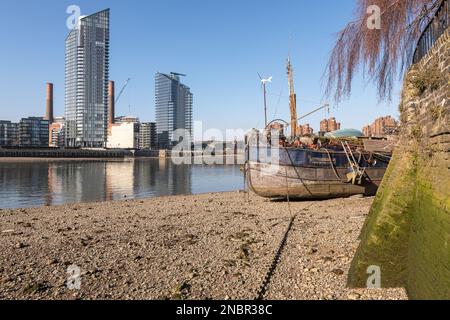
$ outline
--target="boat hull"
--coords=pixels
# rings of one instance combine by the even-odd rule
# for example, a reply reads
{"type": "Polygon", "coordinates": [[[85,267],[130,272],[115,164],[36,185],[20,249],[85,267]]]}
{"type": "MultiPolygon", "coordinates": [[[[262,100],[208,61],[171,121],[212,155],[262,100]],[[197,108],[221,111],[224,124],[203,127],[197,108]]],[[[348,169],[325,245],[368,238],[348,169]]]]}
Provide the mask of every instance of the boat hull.
{"type": "MultiPolygon", "coordinates": [[[[276,164],[265,163],[259,159],[256,161],[251,159],[247,161],[245,170],[247,183],[250,189],[258,195],[263,197],[272,198],[289,197],[293,199],[324,199],[359,195],[371,196],[375,195],[385,173],[388,162],[379,162],[372,166],[366,164],[365,177],[360,185],[347,182],[348,164],[342,160],[342,153],[336,152],[321,152],[305,150],[290,150],[287,156],[287,150],[281,152],[280,157],[281,161],[276,164]]],[[[366,156],[359,159],[367,159],[366,156]]]]}

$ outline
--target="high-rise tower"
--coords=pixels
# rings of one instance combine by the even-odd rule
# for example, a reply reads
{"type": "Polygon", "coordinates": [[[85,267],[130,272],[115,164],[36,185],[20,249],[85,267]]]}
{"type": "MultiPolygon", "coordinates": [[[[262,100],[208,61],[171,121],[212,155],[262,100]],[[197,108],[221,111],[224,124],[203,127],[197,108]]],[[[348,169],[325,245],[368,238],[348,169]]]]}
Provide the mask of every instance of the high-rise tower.
{"type": "Polygon", "coordinates": [[[65,87],[66,146],[73,147],[105,147],[107,138],[108,118],[108,92],[109,70],[109,9],[88,16],[80,17],[78,25],[70,32],[66,40],[65,87]]]}
{"type": "Polygon", "coordinates": [[[180,82],[180,76],[185,76],[180,74],[174,73],[169,74],[157,73],[155,79],[156,89],[155,87],[156,111],[156,125],[158,145],[160,149],[170,149],[179,141],[174,141],[173,136],[174,131],[178,129],[184,129],[188,131],[192,141],[193,127],[193,116],[192,112],[193,106],[193,95],[188,87],[180,82]]]}

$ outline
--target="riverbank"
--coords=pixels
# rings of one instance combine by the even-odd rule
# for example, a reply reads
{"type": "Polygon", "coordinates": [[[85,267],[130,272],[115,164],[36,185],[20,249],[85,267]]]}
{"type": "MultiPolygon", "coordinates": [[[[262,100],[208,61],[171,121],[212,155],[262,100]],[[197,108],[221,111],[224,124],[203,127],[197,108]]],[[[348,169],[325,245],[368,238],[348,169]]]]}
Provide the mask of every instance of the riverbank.
{"type": "Polygon", "coordinates": [[[347,271],[358,244],[357,238],[374,198],[356,198],[311,202],[292,202],[290,208],[286,202],[274,202],[249,194],[232,192],[228,193],[164,197],[152,199],[71,205],[13,210],[0,210],[0,299],[241,299],[255,299],[293,214],[298,213],[276,270],[265,295],[266,299],[406,299],[404,289],[355,290],[346,288],[347,271]],[[81,290],[69,290],[66,285],[68,266],[77,265],[81,271],[81,290]]]}
{"type": "Polygon", "coordinates": [[[35,148],[31,149],[23,148],[18,149],[0,148],[0,158],[41,158],[45,159],[52,158],[123,158],[129,156],[134,156],[134,153],[129,150],[112,150],[76,149],[69,149],[47,148],[35,148]]]}
{"type": "Polygon", "coordinates": [[[130,161],[136,158],[44,158],[22,157],[16,157],[18,158],[10,157],[0,157],[0,164],[3,163],[46,163],[69,162],[117,162],[130,161]]]}

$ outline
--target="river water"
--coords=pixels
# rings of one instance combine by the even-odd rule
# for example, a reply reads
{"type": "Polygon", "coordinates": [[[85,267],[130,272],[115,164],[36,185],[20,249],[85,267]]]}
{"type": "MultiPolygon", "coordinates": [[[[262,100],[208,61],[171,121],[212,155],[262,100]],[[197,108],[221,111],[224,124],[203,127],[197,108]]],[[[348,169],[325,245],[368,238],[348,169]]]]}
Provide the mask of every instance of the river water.
{"type": "Polygon", "coordinates": [[[41,160],[1,160],[0,165],[0,208],[19,208],[57,205],[69,203],[77,203],[126,199],[133,199],[171,195],[195,194],[212,192],[235,191],[243,188],[243,177],[237,165],[174,165],[170,159],[138,159],[133,159],[100,161],[96,160],[53,160],[49,161],[41,160]]]}

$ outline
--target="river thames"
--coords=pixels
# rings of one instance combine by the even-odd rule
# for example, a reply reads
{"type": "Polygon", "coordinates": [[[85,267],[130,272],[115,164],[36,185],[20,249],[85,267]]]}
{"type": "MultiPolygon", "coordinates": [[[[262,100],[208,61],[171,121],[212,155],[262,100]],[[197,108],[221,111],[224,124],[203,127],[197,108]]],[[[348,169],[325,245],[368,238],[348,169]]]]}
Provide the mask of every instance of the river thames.
{"type": "Polygon", "coordinates": [[[0,208],[5,209],[60,205],[70,203],[78,203],[127,199],[135,199],[161,196],[231,191],[242,189],[244,184],[242,174],[237,165],[174,165],[170,159],[161,159],[138,158],[119,160],[71,160],[13,159],[9,160],[5,159],[0,162],[0,208]]]}

